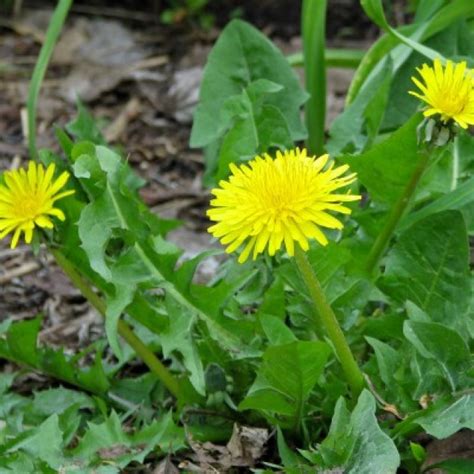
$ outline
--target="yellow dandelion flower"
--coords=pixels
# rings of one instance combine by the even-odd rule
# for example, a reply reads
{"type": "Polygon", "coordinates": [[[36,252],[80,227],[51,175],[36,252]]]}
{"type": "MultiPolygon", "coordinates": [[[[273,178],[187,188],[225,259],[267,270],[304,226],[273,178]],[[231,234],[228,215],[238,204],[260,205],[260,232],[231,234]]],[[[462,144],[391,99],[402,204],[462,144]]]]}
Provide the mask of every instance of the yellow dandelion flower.
{"type": "Polygon", "coordinates": [[[54,216],[61,220],[65,219],[64,213],[59,209],[54,207],[54,203],[58,200],[75,192],[67,191],[59,192],[67,183],[69,176],[69,172],[64,172],[54,181],[55,164],[50,164],[46,169],[40,164],[30,161],[27,170],[22,169],[7,171],[3,174],[5,185],[0,184],[0,240],[12,232],[11,249],[16,247],[23,231],[26,243],[31,243],[35,226],[42,228],[53,228],[53,223],[49,216],[54,216]]]}
{"type": "Polygon", "coordinates": [[[220,181],[219,186],[211,191],[215,198],[210,203],[212,207],[206,212],[210,219],[216,223],[207,230],[224,245],[228,254],[245,245],[238,259],[241,264],[247,260],[253,250],[253,260],[267,248],[269,255],[274,255],[284,242],[288,254],[293,256],[296,241],[304,251],[309,249],[308,239],[314,239],[324,246],[328,241],[321,228],[341,229],[344,225],[327,211],[334,211],[349,215],[351,210],[340,203],[359,200],[361,196],[348,194],[331,194],[336,190],[353,182],[356,178],[355,173],[342,176],[348,169],[347,165],[335,167],[333,163],[326,167],[329,159],[328,154],[318,158],[307,156],[307,150],[296,149],[289,151],[277,152],[275,160],[268,155],[258,156],[248,163],[240,166],[230,165],[231,175],[228,180],[220,181]]]}
{"type": "Polygon", "coordinates": [[[410,94],[418,98],[429,105],[424,111],[424,115],[428,117],[439,114],[444,123],[453,120],[463,128],[466,129],[470,125],[474,125],[474,78],[473,71],[468,69],[465,61],[455,64],[451,60],[447,60],[445,68],[439,59],[435,59],[433,68],[425,64],[421,68],[417,68],[423,82],[414,77],[411,78],[421,92],[408,91],[410,94]]]}

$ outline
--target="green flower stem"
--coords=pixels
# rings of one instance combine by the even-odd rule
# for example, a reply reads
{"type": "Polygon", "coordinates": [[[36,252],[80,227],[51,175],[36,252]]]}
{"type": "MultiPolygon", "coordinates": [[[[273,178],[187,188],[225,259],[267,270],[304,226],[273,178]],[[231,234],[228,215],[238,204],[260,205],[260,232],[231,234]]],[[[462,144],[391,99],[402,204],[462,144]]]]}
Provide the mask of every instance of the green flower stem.
{"type": "Polygon", "coordinates": [[[313,304],[319,316],[324,329],[332,343],[340,363],[341,363],[345,377],[351,389],[354,399],[357,399],[364,386],[364,377],[354,357],[336,317],[326,298],[321,286],[305,253],[296,245],[295,254],[295,260],[308,290],[313,304]]]}
{"type": "Polygon", "coordinates": [[[324,149],[325,120],[326,112],[326,77],[325,54],[325,29],[327,5],[327,0],[304,0],[302,7],[302,17],[301,21],[303,41],[304,63],[306,88],[310,95],[310,97],[305,107],[305,114],[308,131],[308,135],[307,146],[310,152],[319,155],[323,153],[324,149]]]}
{"type": "Polygon", "coordinates": [[[423,150],[420,154],[419,162],[413,173],[402,194],[392,209],[383,229],[377,237],[367,259],[366,268],[368,274],[372,274],[390,241],[395,230],[400,220],[403,216],[419,182],[425,171],[429,162],[429,158],[430,154],[428,150],[423,150]]]}
{"type": "MultiPolygon", "coordinates": [[[[177,380],[167,369],[154,354],[132,330],[123,320],[118,320],[118,332],[123,339],[133,348],[138,357],[140,357],[152,372],[157,376],[170,392],[177,398],[179,397],[179,384],[177,380]]],[[[89,284],[77,271],[72,264],[62,253],[57,250],[51,250],[51,251],[57,262],[76,287],[80,290],[82,294],[97,311],[105,318],[106,308],[104,301],[95,293],[89,284]]]]}

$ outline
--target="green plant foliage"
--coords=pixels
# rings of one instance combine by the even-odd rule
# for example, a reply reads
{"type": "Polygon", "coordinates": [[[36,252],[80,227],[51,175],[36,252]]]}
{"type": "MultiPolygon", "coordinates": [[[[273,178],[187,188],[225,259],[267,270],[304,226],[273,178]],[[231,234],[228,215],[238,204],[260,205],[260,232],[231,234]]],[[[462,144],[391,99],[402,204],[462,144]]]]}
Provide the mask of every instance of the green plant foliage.
{"type": "Polygon", "coordinates": [[[38,335],[41,323],[41,318],[12,323],[0,341],[0,357],[20,363],[41,371],[51,376],[80,387],[87,391],[98,394],[105,394],[110,385],[108,378],[104,370],[100,352],[97,352],[94,363],[91,367],[84,369],[78,369],[77,362],[65,355],[62,349],[54,350],[47,347],[38,347],[38,335]]]}
{"type": "Polygon", "coordinates": [[[325,343],[314,341],[296,341],[288,344],[271,346],[265,352],[262,357],[262,363],[255,381],[246,397],[239,406],[240,410],[251,409],[257,409],[267,412],[279,414],[298,420],[301,416],[303,405],[321,374],[330,351],[325,343]],[[285,378],[281,377],[282,372],[286,374],[285,378]]]}
{"type": "MultiPolygon", "coordinates": [[[[239,352],[243,349],[238,336],[229,331],[222,317],[221,310],[233,285],[237,289],[248,279],[248,274],[241,274],[234,283],[223,282],[212,289],[190,283],[195,270],[204,255],[184,264],[175,272],[175,266],[181,251],[162,239],[177,224],[160,219],[151,213],[138,198],[136,192],[138,183],[120,156],[107,147],[80,142],[72,151],[75,175],[92,200],[82,211],[78,223],[78,231],[82,247],[89,259],[90,266],[100,277],[114,286],[114,290],[107,292],[108,304],[107,308],[106,329],[111,346],[117,355],[121,356],[121,350],[117,337],[116,326],[119,317],[134,300],[138,291],[161,285],[183,310],[196,315],[209,325],[211,335],[225,347],[239,352]]],[[[196,389],[202,391],[202,376],[196,389]]]]}
{"type": "Polygon", "coordinates": [[[469,36],[463,31],[471,31],[465,22],[474,15],[472,4],[469,0],[457,0],[444,4],[437,2],[427,2],[429,8],[419,16],[425,16],[424,20],[395,29],[391,28],[387,23],[379,0],[367,0],[363,4],[368,13],[378,24],[389,32],[373,44],[361,62],[349,90],[346,110],[331,124],[330,139],[327,146],[329,151],[334,154],[344,151],[361,151],[367,143],[366,132],[362,128],[369,125],[363,118],[377,96],[386,103],[383,108],[383,122],[378,124],[384,130],[392,130],[403,125],[416,110],[418,102],[406,92],[414,87],[411,78],[415,73],[415,68],[428,61],[426,57],[417,52],[421,40],[430,46],[429,51],[421,50],[431,55],[434,50],[439,57],[457,58],[459,54],[469,58],[468,48],[472,46],[469,36]],[[405,44],[407,40],[415,43],[415,50],[405,44]],[[387,64],[387,57],[391,58],[390,65],[387,64]]]}
{"type": "Polygon", "coordinates": [[[432,50],[412,39],[404,36],[389,25],[386,19],[383,7],[382,0],[361,0],[361,4],[368,15],[373,21],[399,40],[409,46],[415,51],[418,51],[429,59],[433,60],[440,56],[439,52],[432,50]]]}
{"type": "Polygon", "coordinates": [[[420,221],[402,234],[387,257],[385,273],[378,284],[383,290],[398,302],[412,301],[429,315],[432,320],[463,331],[467,323],[466,316],[471,298],[471,287],[468,264],[468,247],[466,230],[462,215],[456,211],[446,211],[431,216],[420,221]]]}
{"type": "Polygon", "coordinates": [[[421,115],[416,113],[408,122],[395,132],[386,140],[376,145],[366,152],[356,156],[344,156],[343,161],[350,165],[351,169],[358,173],[358,179],[367,189],[374,200],[385,203],[393,204],[401,194],[414,170],[419,159],[418,153],[416,130],[421,121],[421,115]]]}
{"type": "Polygon", "coordinates": [[[383,65],[376,73],[371,81],[371,87],[364,88],[356,98],[353,103],[348,105],[343,113],[337,117],[332,124],[329,134],[330,136],[326,146],[329,153],[335,155],[346,151],[351,152],[355,150],[359,152],[372,142],[375,138],[385,113],[385,105],[388,99],[389,89],[392,78],[391,73],[393,66],[389,56],[388,60],[384,60],[383,65]]]}
{"type": "Polygon", "coordinates": [[[132,462],[141,461],[152,451],[159,453],[174,453],[184,446],[184,430],[175,424],[170,413],[163,413],[159,418],[148,424],[124,426],[124,421],[113,411],[102,420],[99,415],[96,422],[86,422],[87,416],[84,409],[91,410],[95,408],[95,404],[85,394],[61,388],[38,392],[32,401],[16,396],[15,404],[9,393],[3,405],[4,431],[6,437],[0,440],[0,467],[9,472],[56,472],[62,469],[71,472],[118,472],[132,462]],[[71,449],[71,442],[74,438],[74,447],[71,449]]]}
{"type": "Polygon", "coordinates": [[[469,368],[470,351],[467,345],[461,336],[455,331],[441,324],[428,322],[414,321],[406,321],[404,325],[404,333],[407,339],[411,342],[422,357],[435,360],[439,364],[445,375],[453,391],[459,388],[460,382],[466,377],[465,370],[469,368]]]}
{"type": "Polygon", "coordinates": [[[117,468],[123,468],[133,461],[141,462],[152,449],[162,449],[166,454],[175,452],[184,446],[184,430],[175,425],[169,413],[163,415],[152,423],[144,426],[131,435],[123,429],[122,422],[116,413],[112,412],[101,424],[89,424],[88,429],[76,448],[72,450],[71,455],[74,460],[78,460],[86,466],[93,466],[103,464],[111,464],[117,468]]]}
{"type": "Polygon", "coordinates": [[[474,429],[474,395],[465,395],[457,400],[452,404],[441,410],[428,414],[417,419],[416,423],[423,427],[425,431],[439,439],[443,439],[448,437],[463,428],[474,429]]]}
{"type": "Polygon", "coordinates": [[[373,397],[368,391],[364,391],[361,395],[355,408],[352,413],[348,412],[345,402],[341,399],[337,402],[333,419],[328,436],[320,445],[317,456],[324,467],[343,469],[344,472],[356,474],[370,474],[374,472],[381,472],[394,473],[400,463],[400,458],[394,443],[380,428],[375,417],[375,401],[373,397]]]}
{"type": "MultiPolygon", "coordinates": [[[[202,149],[205,158],[204,185],[210,188],[228,177],[230,165],[245,163],[256,155],[306,145],[331,153],[330,167],[340,162],[356,173],[360,201],[349,203],[350,213],[340,213],[342,227],[324,229],[330,241],[325,247],[312,240],[308,251],[291,257],[283,250],[242,264],[219,250],[209,250],[186,260],[186,249],[173,244],[168,234],[182,223],[155,215],[139,196],[144,180],[138,177],[120,150],[106,144],[101,123],[78,101],[78,116],[63,129],[55,129],[61,152],[33,150],[39,161],[71,174],[67,187],[76,193],[58,203],[67,218],[50,229],[35,229],[34,248],[49,249],[72,282],[104,319],[105,336],[76,354],[46,345],[40,335],[42,317],[18,321],[17,315],[5,315],[0,324],[0,357],[10,362],[0,377],[0,472],[81,472],[114,473],[147,469],[171,454],[170,462],[188,460],[190,469],[221,469],[222,458],[234,468],[259,472],[375,474],[428,470],[430,439],[446,439],[462,430],[474,430],[473,364],[474,312],[472,250],[474,231],[474,141],[470,131],[421,114],[422,103],[408,93],[418,66],[436,56],[473,65],[473,0],[411,2],[413,23],[393,28],[391,2],[362,0],[362,8],[385,33],[362,55],[358,50],[349,62],[359,64],[347,97],[347,106],[327,130],[323,130],[325,101],[313,92],[323,89],[327,67],[350,54],[336,50],[324,57],[323,19],[308,5],[302,10],[306,51],[299,55],[313,96],[311,103],[289,61],[267,37],[245,21],[233,20],[223,29],[208,57],[192,129],[191,146],[202,149]],[[209,282],[197,283],[197,269],[208,258],[214,258],[218,268],[209,282]],[[263,427],[269,435],[259,458],[256,437],[263,427]],[[47,376],[28,384],[30,372],[47,376]],[[314,124],[309,140],[304,123],[314,124]]],[[[47,61],[60,28],[56,14],[45,43],[30,90],[29,117],[35,117],[35,105],[47,61]]],[[[203,0],[173,1],[168,21],[198,20],[208,2],[203,0]]],[[[450,459],[434,465],[454,474],[472,472],[472,462],[450,459]]],[[[30,125],[30,144],[36,143],[34,120],[30,125]]],[[[275,201],[278,211],[287,212],[283,198],[275,201]]],[[[58,3],[64,21],[66,2],[58,3]]],[[[331,200],[328,211],[341,209],[331,200]]]]}
{"type": "Polygon", "coordinates": [[[191,147],[207,147],[208,182],[212,183],[227,175],[229,162],[249,160],[257,153],[264,152],[273,147],[291,147],[292,143],[305,137],[306,133],[300,117],[300,109],[307,97],[301,87],[295,74],[282,54],[272,43],[253,27],[239,20],[233,20],[224,30],[209,56],[200,92],[200,102],[195,114],[191,138],[191,147]],[[215,150],[217,143],[220,151],[215,150]]]}

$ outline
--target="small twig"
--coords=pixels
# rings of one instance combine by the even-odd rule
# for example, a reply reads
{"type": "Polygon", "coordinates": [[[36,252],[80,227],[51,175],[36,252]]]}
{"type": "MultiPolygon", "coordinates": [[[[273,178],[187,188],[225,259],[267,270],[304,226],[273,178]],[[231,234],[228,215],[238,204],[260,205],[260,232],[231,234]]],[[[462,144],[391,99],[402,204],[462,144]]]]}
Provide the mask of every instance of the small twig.
{"type": "Polygon", "coordinates": [[[89,312],[72,321],[69,320],[59,324],[54,324],[56,325],[44,329],[40,331],[38,338],[40,341],[46,338],[50,335],[56,332],[60,332],[66,328],[74,330],[74,332],[77,332],[77,328],[82,326],[83,322],[85,322],[92,319],[93,314],[89,312]]]}
{"type": "Polygon", "coordinates": [[[396,406],[385,401],[376,390],[371,380],[367,374],[364,375],[365,380],[370,391],[374,397],[382,407],[383,410],[392,414],[399,420],[403,420],[404,418],[399,412],[396,406]]]}
{"type": "Polygon", "coordinates": [[[29,261],[31,262],[26,262],[19,267],[13,269],[0,276],[0,285],[3,285],[11,281],[12,279],[20,277],[38,270],[42,266],[38,262],[34,261],[29,261]]]}
{"type": "Polygon", "coordinates": [[[104,137],[108,143],[117,141],[127,127],[128,123],[136,117],[137,117],[141,109],[141,105],[139,100],[135,96],[127,103],[125,107],[120,113],[113,121],[104,131],[104,137]]]}
{"type": "Polygon", "coordinates": [[[158,55],[160,56],[155,56],[138,61],[125,68],[125,72],[128,74],[133,72],[137,70],[148,69],[155,67],[161,66],[169,62],[169,57],[166,55],[158,55]]]}
{"type": "Polygon", "coordinates": [[[149,13],[143,12],[133,12],[127,9],[100,7],[96,7],[89,5],[74,5],[71,10],[72,12],[77,13],[96,16],[116,18],[122,19],[129,20],[139,21],[147,23],[155,23],[159,17],[154,17],[154,15],[149,13]]]}
{"type": "Polygon", "coordinates": [[[25,245],[21,246],[16,247],[18,248],[13,249],[9,248],[0,250],[0,259],[4,258],[5,257],[12,257],[24,254],[29,252],[30,251],[30,247],[25,245]]]}

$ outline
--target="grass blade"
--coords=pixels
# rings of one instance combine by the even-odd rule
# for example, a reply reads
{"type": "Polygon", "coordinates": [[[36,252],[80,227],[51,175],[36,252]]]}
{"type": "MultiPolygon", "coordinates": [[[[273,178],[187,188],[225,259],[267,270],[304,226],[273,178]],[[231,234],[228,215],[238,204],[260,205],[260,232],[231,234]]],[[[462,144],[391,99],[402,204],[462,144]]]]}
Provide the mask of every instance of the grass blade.
{"type": "Polygon", "coordinates": [[[36,148],[36,124],[37,104],[38,98],[42,83],[44,77],[55,45],[61,32],[65,20],[73,0],[59,0],[48,27],[43,45],[33,72],[31,81],[29,87],[27,101],[28,127],[28,146],[31,159],[36,159],[37,155],[36,148]]]}
{"type": "Polygon", "coordinates": [[[325,56],[325,28],[327,4],[327,0],[304,0],[302,8],[302,28],[305,75],[306,88],[310,96],[305,108],[305,114],[308,131],[308,135],[307,146],[310,152],[316,154],[322,154],[324,147],[324,139],[326,108],[326,79],[325,56]]]}

